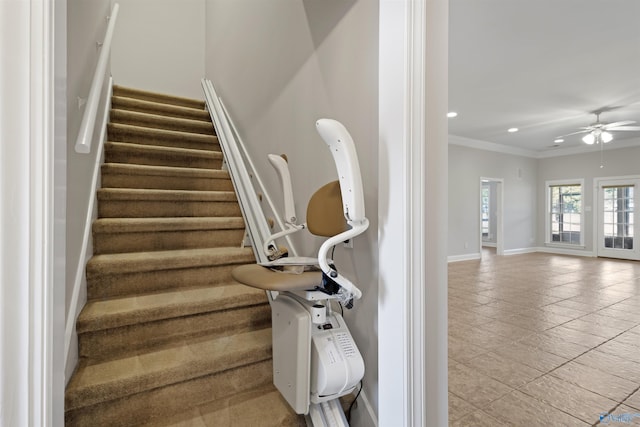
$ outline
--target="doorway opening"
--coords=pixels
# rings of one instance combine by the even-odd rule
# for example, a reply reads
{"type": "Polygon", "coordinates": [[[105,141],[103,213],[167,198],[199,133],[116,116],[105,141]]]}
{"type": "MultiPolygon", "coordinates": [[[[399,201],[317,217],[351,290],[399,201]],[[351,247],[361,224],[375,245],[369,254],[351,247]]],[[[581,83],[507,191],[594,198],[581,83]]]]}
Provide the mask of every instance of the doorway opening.
{"type": "Polygon", "coordinates": [[[504,255],[503,232],[503,184],[504,182],[502,178],[494,178],[480,177],[480,191],[479,216],[480,222],[479,227],[480,231],[479,236],[479,247],[480,257],[482,258],[483,248],[495,248],[496,255],[504,255]]]}

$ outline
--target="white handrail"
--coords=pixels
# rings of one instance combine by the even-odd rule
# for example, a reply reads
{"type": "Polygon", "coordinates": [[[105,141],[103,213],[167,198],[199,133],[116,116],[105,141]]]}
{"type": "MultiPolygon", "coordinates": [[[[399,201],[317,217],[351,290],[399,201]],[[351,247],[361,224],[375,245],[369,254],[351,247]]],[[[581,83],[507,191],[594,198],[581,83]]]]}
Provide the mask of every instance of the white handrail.
{"type": "Polygon", "coordinates": [[[99,56],[87,101],[79,132],[75,146],[76,153],[89,153],[91,150],[91,146],[101,92],[103,85],[110,53],[110,47],[119,8],[119,4],[117,2],[113,7],[99,56]]]}

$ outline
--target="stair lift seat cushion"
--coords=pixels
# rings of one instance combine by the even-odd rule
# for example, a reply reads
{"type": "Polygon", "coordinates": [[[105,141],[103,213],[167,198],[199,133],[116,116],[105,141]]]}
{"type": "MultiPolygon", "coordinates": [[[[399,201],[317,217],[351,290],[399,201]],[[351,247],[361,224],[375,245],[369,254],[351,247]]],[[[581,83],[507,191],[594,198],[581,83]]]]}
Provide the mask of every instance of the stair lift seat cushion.
{"type": "Polygon", "coordinates": [[[273,269],[256,264],[240,266],[232,270],[232,276],[235,280],[246,285],[265,290],[281,291],[310,290],[320,285],[322,278],[322,274],[320,270],[312,271],[307,271],[300,273],[292,273],[285,270],[279,270],[273,269]]]}
{"type": "MultiPolygon", "coordinates": [[[[322,271],[316,266],[305,266],[301,269],[291,268],[273,268],[256,264],[252,265],[245,265],[235,268],[232,272],[232,277],[239,282],[256,288],[283,292],[288,291],[311,290],[321,285],[322,281],[322,271]]],[[[332,237],[349,229],[343,211],[343,207],[339,181],[336,180],[325,185],[315,192],[308,203],[307,212],[307,228],[312,234],[325,237],[332,237]]]]}

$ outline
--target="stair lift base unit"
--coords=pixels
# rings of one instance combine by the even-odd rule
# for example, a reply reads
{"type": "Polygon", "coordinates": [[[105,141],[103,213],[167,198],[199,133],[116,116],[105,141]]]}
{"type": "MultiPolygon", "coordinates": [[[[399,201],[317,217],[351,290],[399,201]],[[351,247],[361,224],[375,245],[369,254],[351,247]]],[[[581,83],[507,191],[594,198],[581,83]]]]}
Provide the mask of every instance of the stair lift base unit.
{"type": "Polygon", "coordinates": [[[352,392],[364,375],[364,362],[342,317],[336,313],[329,314],[319,323],[314,323],[312,317],[314,306],[309,307],[289,295],[281,293],[270,299],[272,310],[273,372],[275,386],[294,410],[300,414],[307,414],[311,403],[317,404],[338,398],[352,392]]]}

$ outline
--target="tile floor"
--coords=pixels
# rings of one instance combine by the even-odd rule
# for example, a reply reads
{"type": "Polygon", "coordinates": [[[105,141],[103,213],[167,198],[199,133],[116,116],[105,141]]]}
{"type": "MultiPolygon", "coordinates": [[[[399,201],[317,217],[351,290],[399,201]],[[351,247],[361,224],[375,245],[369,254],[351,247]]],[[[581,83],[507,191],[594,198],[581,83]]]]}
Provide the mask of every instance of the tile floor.
{"type": "Polygon", "coordinates": [[[449,263],[449,414],[451,426],[547,426],[640,425],[640,262],[607,259],[563,256],[539,253],[499,257],[485,249],[482,260],[449,263]]]}

